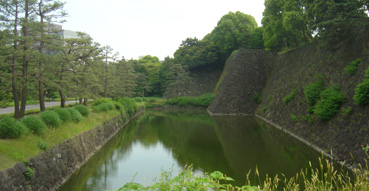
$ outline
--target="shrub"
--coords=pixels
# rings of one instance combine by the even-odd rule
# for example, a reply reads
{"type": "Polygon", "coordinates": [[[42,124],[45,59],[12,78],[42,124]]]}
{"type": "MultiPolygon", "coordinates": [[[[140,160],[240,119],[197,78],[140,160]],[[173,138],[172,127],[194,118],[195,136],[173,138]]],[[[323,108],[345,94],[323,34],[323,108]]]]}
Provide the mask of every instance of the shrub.
{"type": "Polygon", "coordinates": [[[131,117],[135,114],[138,109],[138,107],[135,102],[131,99],[126,97],[121,98],[117,97],[112,100],[120,102],[123,106],[126,112],[128,113],[129,117],[131,117]]]}
{"type": "Polygon", "coordinates": [[[284,103],[287,104],[288,103],[295,98],[295,96],[297,93],[297,89],[294,89],[291,93],[283,98],[284,103]]]}
{"type": "Polygon", "coordinates": [[[369,79],[369,69],[368,67],[365,71],[364,76],[366,79],[369,79]]]}
{"type": "Polygon", "coordinates": [[[113,110],[115,107],[113,103],[105,103],[107,106],[109,110],[113,110]]]}
{"type": "Polygon", "coordinates": [[[134,101],[138,102],[142,102],[144,100],[140,97],[136,97],[135,96],[134,101]]]}
{"type": "Polygon", "coordinates": [[[109,98],[99,98],[101,99],[97,99],[97,100],[93,102],[92,106],[97,106],[103,103],[111,102],[113,100],[109,98]]]}
{"type": "Polygon", "coordinates": [[[312,83],[307,86],[306,87],[304,90],[304,94],[307,101],[310,105],[315,105],[315,104],[320,98],[320,94],[321,92],[324,88],[324,84],[323,80],[319,80],[318,82],[312,83]]]}
{"type": "Polygon", "coordinates": [[[34,177],[35,172],[34,171],[31,167],[27,166],[27,169],[25,173],[24,174],[24,175],[26,179],[26,180],[30,180],[32,177],[33,175],[34,177]]]}
{"type": "Polygon", "coordinates": [[[79,122],[83,120],[83,117],[79,111],[74,108],[67,108],[69,109],[65,109],[71,114],[71,119],[74,121],[79,122]]]}
{"type": "Polygon", "coordinates": [[[190,105],[204,107],[208,107],[212,102],[215,97],[213,94],[209,93],[205,94],[201,95],[203,96],[197,97],[179,97],[171,99],[168,101],[167,102],[168,104],[182,106],[186,106],[190,105]]]}
{"type": "Polygon", "coordinates": [[[47,149],[47,145],[43,142],[38,142],[38,147],[42,150],[46,150],[47,149]]]}
{"type": "Polygon", "coordinates": [[[60,108],[53,110],[58,114],[60,119],[62,122],[66,122],[71,120],[71,115],[69,111],[67,109],[63,108],[60,108]]]}
{"type": "Polygon", "coordinates": [[[355,74],[357,70],[357,66],[363,61],[361,60],[363,59],[360,58],[356,59],[357,60],[351,62],[348,66],[344,68],[344,71],[349,74],[353,75],[355,74]]]}
{"type": "Polygon", "coordinates": [[[296,115],[292,114],[291,113],[290,117],[292,121],[297,122],[299,121],[298,117],[296,115]]]}
{"type": "Polygon", "coordinates": [[[264,113],[267,111],[268,107],[266,106],[264,107],[260,110],[264,113]]]}
{"type": "Polygon", "coordinates": [[[88,117],[90,112],[89,111],[88,107],[87,107],[83,105],[78,105],[74,107],[74,108],[80,112],[81,115],[82,113],[82,116],[88,117]]]}
{"type": "Polygon", "coordinates": [[[317,102],[316,106],[315,104],[314,112],[319,118],[323,120],[327,120],[331,119],[334,115],[338,113],[339,110],[341,105],[345,102],[345,97],[341,92],[339,87],[338,86],[334,86],[322,91],[321,95],[321,99],[317,102]]]}
{"type": "Polygon", "coordinates": [[[26,127],[34,134],[39,135],[46,126],[42,121],[42,120],[36,117],[31,115],[32,116],[27,116],[21,119],[21,121],[25,126],[26,127]]]}
{"type": "Polygon", "coordinates": [[[355,103],[356,104],[361,105],[363,106],[368,104],[369,102],[369,79],[364,79],[364,81],[363,82],[358,84],[354,90],[355,94],[353,98],[355,103]]]}
{"type": "Polygon", "coordinates": [[[26,128],[21,122],[17,121],[14,118],[6,117],[0,121],[0,138],[17,138],[19,137],[26,132],[26,128]]]}
{"type": "Polygon", "coordinates": [[[106,111],[104,112],[109,111],[109,107],[107,103],[102,103],[104,104],[100,104],[98,107],[100,108],[100,111],[106,111]]]}
{"type": "Polygon", "coordinates": [[[55,127],[59,127],[61,125],[61,121],[58,114],[56,112],[52,111],[45,111],[41,113],[41,118],[44,123],[48,126],[55,127]]]}
{"type": "Polygon", "coordinates": [[[262,98],[257,94],[255,94],[254,93],[253,98],[256,102],[258,104],[260,104],[262,102],[262,98]]]}

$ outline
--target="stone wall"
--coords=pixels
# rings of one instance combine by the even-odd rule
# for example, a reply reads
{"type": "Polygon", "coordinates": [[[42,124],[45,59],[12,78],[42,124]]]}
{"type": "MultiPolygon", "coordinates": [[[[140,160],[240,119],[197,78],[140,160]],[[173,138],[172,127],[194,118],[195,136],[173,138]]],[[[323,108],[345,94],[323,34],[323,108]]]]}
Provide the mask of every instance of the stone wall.
{"type": "MultiPolygon", "coordinates": [[[[27,179],[26,178],[27,166],[22,163],[18,163],[12,168],[0,172],[0,191],[10,191],[14,190],[21,191],[32,191],[30,190],[45,191],[56,190],[61,185],[93,155],[97,151],[121,129],[130,121],[119,116],[109,121],[107,121],[102,125],[96,127],[73,138],[68,140],[53,148],[31,159],[27,165],[34,170],[34,175],[27,179]]],[[[140,114],[142,112],[138,112],[136,116],[140,114]]]]}

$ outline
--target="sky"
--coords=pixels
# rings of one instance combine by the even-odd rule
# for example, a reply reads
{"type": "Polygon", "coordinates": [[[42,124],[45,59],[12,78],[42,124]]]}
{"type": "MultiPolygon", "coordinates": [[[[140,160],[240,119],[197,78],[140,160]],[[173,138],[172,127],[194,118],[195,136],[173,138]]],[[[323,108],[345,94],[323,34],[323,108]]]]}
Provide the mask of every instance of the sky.
{"type": "Polygon", "coordinates": [[[156,56],[161,60],[168,56],[173,57],[174,52],[177,50],[182,41],[189,37],[194,37],[201,39],[207,34],[211,32],[221,17],[229,12],[234,12],[239,11],[254,17],[259,26],[261,25],[262,13],[264,9],[264,0],[60,0],[65,3],[64,9],[68,14],[63,24],[63,29],[88,33],[94,40],[104,46],[108,45],[114,49],[114,52],[119,52],[119,56],[128,59],[137,59],[141,56],[149,55],[156,56]]]}

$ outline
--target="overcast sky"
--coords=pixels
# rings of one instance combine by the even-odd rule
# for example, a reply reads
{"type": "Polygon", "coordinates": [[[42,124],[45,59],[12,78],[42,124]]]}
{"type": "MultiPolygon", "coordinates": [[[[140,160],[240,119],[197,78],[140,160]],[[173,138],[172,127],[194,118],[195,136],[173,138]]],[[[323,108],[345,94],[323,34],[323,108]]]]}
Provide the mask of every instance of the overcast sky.
{"type": "Polygon", "coordinates": [[[87,32],[94,40],[104,46],[107,45],[111,46],[114,50],[127,59],[138,59],[139,56],[150,55],[159,57],[161,60],[168,56],[173,57],[174,52],[187,37],[196,37],[201,40],[206,34],[210,33],[222,16],[226,14],[230,11],[234,12],[239,11],[254,16],[259,26],[261,25],[262,13],[264,9],[264,0],[159,0],[61,0],[66,2],[65,9],[68,13],[67,22],[62,24],[64,29],[75,31],[87,32]]]}

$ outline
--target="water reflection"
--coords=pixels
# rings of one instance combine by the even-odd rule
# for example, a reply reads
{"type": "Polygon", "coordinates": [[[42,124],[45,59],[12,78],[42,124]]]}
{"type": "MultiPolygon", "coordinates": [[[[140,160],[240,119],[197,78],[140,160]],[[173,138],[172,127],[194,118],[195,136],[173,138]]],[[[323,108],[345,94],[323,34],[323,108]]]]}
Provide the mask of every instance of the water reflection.
{"type": "Polygon", "coordinates": [[[211,117],[205,112],[185,113],[146,112],[146,114],[130,124],[107,144],[86,163],[60,190],[110,190],[117,189],[126,183],[134,181],[146,185],[151,184],[154,177],[158,176],[162,169],[168,170],[172,167],[175,175],[181,167],[191,164],[197,172],[210,172],[219,170],[236,179],[238,185],[245,183],[245,174],[257,166],[261,174],[267,173],[271,175],[282,172],[288,176],[294,176],[301,168],[305,168],[309,160],[317,159],[317,155],[313,150],[301,144],[292,138],[250,117],[223,116],[211,117]]]}

